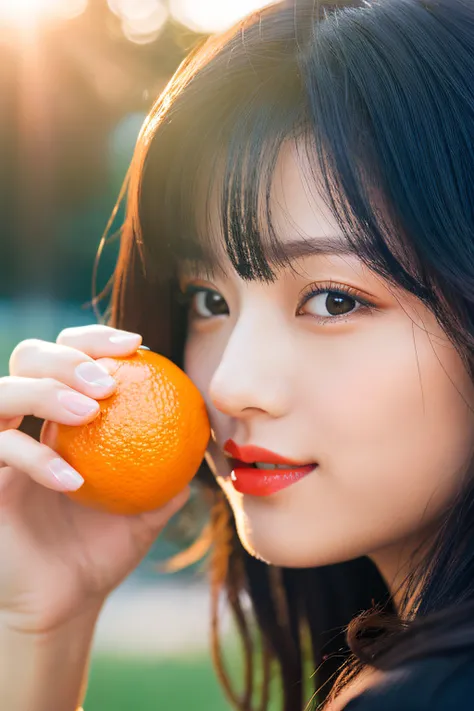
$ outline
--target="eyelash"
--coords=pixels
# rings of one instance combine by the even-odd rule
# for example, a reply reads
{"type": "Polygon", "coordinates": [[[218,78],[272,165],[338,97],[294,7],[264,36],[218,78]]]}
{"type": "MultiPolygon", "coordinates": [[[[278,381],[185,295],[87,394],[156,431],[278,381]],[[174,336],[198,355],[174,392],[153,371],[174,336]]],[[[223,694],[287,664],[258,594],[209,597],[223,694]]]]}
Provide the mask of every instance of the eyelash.
{"type": "MultiPolygon", "coordinates": [[[[357,313],[362,312],[372,312],[378,309],[376,305],[364,298],[361,293],[356,289],[340,283],[330,281],[316,285],[310,285],[303,297],[302,304],[298,307],[297,316],[307,315],[316,320],[326,323],[341,321],[345,318],[350,318],[357,313]],[[360,307],[352,313],[329,317],[323,317],[312,314],[307,314],[301,313],[301,310],[308,301],[323,293],[333,294],[348,297],[355,301],[360,307]]],[[[192,299],[195,295],[204,292],[219,293],[212,289],[190,284],[185,288],[184,292],[180,292],[179,297],[180,303],[188,308],[191,306],[192,299]]],[[[198,320],[210,320],[214,316],[205,317],[194,314],[194,318],[198,320]]]]}
{"type": "Polygon", "coordinates": [[[302,307],[311,299],[323,293],[333,294],[348,297],[355,301],[360,307],[352,313],[329,317],[323,317],[311,314],[306,314],[315,319],[325,323],[329,323],[339,321],[353,317],[356,313],[365,312],[372,312],[377,310],[377,306],[368,300],[356,289],[340,283],[331,281],[316,285],[310,285],[303,298],[302,304],[298,309],[297,315],[307,315],[301,313],[302,307]]]}

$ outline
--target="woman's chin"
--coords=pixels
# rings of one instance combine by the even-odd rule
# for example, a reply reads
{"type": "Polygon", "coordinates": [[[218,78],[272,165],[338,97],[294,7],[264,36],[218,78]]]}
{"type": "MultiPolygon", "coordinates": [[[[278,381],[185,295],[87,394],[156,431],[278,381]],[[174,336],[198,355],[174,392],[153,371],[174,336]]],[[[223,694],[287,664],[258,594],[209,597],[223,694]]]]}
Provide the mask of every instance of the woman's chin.
{"type": "Polygon", "coordinates": [[[313,547],[307,547],[308,540],[299,545],[294,541],[290,543],[286,540],[276,537],[270,541],[266,536],[265,539],[250,534],[246,531],[238,531],[240,540],[244,549],[253,557],[267,564],[279,567],[292,568],[309,568],[326,566],[347,561],[365,555],[364,551],[356,552],[352,550],[332,549],[328,546],[323,550],[317,550],[313,547]]]}
{"type": "Polygon", "coordinates": [[[243,547],[251,556],[269,565],[280,567],[305,568],[315,566],[314,557],[301,555],[301,552],[297,552],[284,546],[275,545],[275,542],[263,541],[247,535],[245,532],[239,532],[239,537],[243,547]]]}
{"type": "Polygon", "coordinates": [[[321,526],[315,525],[315,520],[308,520],[304,517],[288,516],[281,517],[276,510],[255,511],[253,507],[233,506],[237,532],[243,547],[252,556],[271,565],[280,567],[301,568],[319,567],[344,562],[367,554],[367,548],[363,537],[354,536],[349,542],[344,530],[337,531],[326,525],[321,526]]]}
{"type": "Polygon", "coordinates": [[[313,548],[308,545],[310,541],[295,541],[293,537],[289,538],[276,531],[273,536],[271,531],[260,531],[258,527],[251,526],[251,522],[243,516],[239,516],[236,521],[238,535],[243,547],[249,554],[257,559],[270,565],[281,567],[296,567],[301,568],[327,564],[334,560],[319,562],[313,548]]]}

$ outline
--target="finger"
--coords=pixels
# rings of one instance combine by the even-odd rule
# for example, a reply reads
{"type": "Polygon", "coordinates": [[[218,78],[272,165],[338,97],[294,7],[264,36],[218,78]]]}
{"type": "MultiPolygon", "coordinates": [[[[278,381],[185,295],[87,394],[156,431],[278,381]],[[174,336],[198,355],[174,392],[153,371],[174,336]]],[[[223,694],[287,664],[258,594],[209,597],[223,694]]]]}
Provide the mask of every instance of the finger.
{"type": "Polygon", "coordinates": [[[74,390],[51,378],[25,378],[14,376],[7,376],[0,379],[0,419],[7,420],[27,415],[68,425],[77,425],[91,421],[100,413],[100,407],[97,401],[74,390]]]}
{"type": "Polygon", "coordinates": [[[84,482],[83,477],[47,446],[34,440],[24,433],[17,430],[4,430],[0,435],[0,467],[10,467],[25,473],[34,481],[47,488],[58,491],[68,491],[77,490],[84,482]]]}
{"type": "Polygon", "coordinates": [[[118,367],[116,363],[108,357],[99,362],[75,348],[54,343],[34,339],[30,339],[20,343],[13,352],[10,358],[10,375],[25,378],[52,378],[84,394],[97,399],[109,397],[116,388],[117,384],[112,375],[118,367]]]}
{"type": "Polygon", "coordinates": [[[112,327],[100,324],[92,324],[84,326],[67,328],[61,331],[56,340],[56,343],[62,345],[78,349],[95,359],[102,357],[117,355],[124,355],[133,353],[140,345],[142,341],[142,336],[135,333],[116,329],[112,327]]]}
{"type": "Polygon", "coordinates": [[[58,435],[58,423],[50,420],[45,420],[41,428],[39,440],[42,443],[54,450],[54,446],[57,441],[58,435]]]}

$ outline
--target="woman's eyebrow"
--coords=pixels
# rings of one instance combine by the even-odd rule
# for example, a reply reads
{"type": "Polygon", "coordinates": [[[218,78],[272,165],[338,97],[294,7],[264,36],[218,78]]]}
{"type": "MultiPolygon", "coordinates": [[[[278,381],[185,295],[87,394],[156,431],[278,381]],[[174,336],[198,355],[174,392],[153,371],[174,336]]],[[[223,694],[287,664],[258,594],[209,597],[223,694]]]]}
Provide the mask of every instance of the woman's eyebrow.
{"type": "MultiPolygon", "coordinates": [[[[350,255],[357,256],[357,251],[341,234],[332,236],[316,237],[272,244],[271,249],[264,249],[266,259],[271,265],[280,261],[292,261],[304,257],[318,255],[350,255]]],[[[216,273],[215,265],[212,259],[194,255],[183,260],[182,266],[184,274],[192,275],[196,278],[212,278],[216,273]]]]}
{"type": "Polygon", "coordinates": [[[271,257],[269,254],[269,262],[278,259],[283,259],[294,260],[305,256],[322,255],[357,255],[356,249],[341,235],[336,235],[332,236],[316,237],[306,239],[274,244],[271,248],[271,257]]]}

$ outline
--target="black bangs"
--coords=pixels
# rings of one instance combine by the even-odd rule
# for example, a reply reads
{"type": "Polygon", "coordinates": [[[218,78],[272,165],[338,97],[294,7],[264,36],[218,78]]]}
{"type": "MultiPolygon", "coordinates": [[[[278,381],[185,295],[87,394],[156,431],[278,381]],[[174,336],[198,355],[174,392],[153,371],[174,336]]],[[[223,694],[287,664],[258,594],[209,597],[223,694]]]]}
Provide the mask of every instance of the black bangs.
{"type": "Polygon", "coordinates": [[[221,203],[222,229],[227,253],[236,272],[244,280],[274,281],[274,273],[271,266],[279,268],[289,262],[283,257],[277,232],[273,226],[270,201],[271,186],[276,164],[281,148],[286,140],[296,139],[297,123],[302,118],[293,111],[281,110],[279,106],[268,102],[264,104],[255,97],[253,109],[245,119],[237,125],[230,138],[227,148],[221,203]]]}
{"type": "Polygon", "coordinates": [[[271,62],[241,52],[247,37],[236,41],[236,51],[219,75],[206,77],[207,68],[194,78],[190,87],[178,95],[163,120],[147,152],[141,187],[139,222],[149,256],[148,264],[159,264],[161,277],[165,263],[171,268],[178,262],[189,261],[198,263],[201,270],[209,274],[225,270],[223,257],[227,259],[240,277],[246,280],[256,279],[271,282],[274,278],[274,269],[289,263],[279,246],[278,234],[272,223],[270,204],[271,183],[280,150],[285,141],[295,139],[302,130],[305,112],[301,105],[303,91],[296,62],[275,49],[275,59],[271,62]]]}
{"type": "Polygon", "coordinates": [[[244,280],[274,281],[274,269],[288,263],[283,254],[277,232],[272,223],[270,200],[271,187],[277,160],[284,141],[292,138],[291,117],[280,116],[276,128],[272,108],[261,107],[243,121],[232,124],[233,132],[222,146],[215,144],[203,158],[199,168],[191,175],[187,170],[186,183],[181,182],[180,193],[189,195],[188,210],[184,209],[179,218],[183,225],[177,229],[175,256],[178,261],[184,260],[197,262],[201,270],[209,274],[226,273],[224,258],[229,261],[237,274],[244,280]]]}

